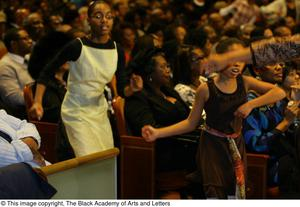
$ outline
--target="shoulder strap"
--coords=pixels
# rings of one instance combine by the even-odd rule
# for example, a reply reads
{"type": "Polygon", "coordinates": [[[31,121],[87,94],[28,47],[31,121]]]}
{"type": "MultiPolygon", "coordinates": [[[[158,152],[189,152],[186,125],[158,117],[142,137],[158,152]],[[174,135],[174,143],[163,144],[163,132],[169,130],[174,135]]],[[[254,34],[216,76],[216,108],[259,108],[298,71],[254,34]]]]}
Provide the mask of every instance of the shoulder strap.
{"type": "Polygon", "coordinates": [[[12,138],[10,137],[11,136],[6,133],[2,131],[0,131],[0,136],[10,143],[12,142],[12,138]]]}

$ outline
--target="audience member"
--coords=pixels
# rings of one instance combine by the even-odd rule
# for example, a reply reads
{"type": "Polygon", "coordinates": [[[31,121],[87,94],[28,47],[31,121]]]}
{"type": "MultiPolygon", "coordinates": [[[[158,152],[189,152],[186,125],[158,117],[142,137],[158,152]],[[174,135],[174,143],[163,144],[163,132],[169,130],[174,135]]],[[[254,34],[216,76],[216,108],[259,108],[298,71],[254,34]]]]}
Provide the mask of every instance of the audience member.
{"type": "Polygon", "coordinates": [[[205,56],[204,52],[198,47],[194,47],[190,46],[190,47],[186,49],[181,51],[177,56],[175,56],[177,61],[173,73],[173,81],[175,85],[175,89],[179,94],[182,99],[183,99],[191,108],[193,104],[195,99],[196,90],[201,83],[200,74],[201,76],[200,66],[200,62],[205,56]]]}
{"type": "Polygon", "coordinates": [[[0,41],[3,40],[4,35],[6,30],[6,15],[1,9],[0,12],[0,41]]]}
{"type": "Polygon", "coordinates": [[[11,20],[9,25],[7,26],[10,28],[16,28],[18,29],[23,27],[24,20],[27,18],[30,13],[30,10],[28,8],[20,7],[16,10],[16,11],[14,15],[13,16],[12,20],[11,20]]]}
{"type": "Polygon", "coordinates": [[[41,139],[39,134],[35,126],[27,121],[16,118],[7,114],[6,111],[1,109],[0,112],[0,167],[1,167],[15,163],[24,162],[30,163],[29,164],[34,167],[38,167],[45,166],[45,161],[41,154],[38,151],[39,146],[40,148],[41,139]]]}
{"type": "Polygon", "coordinates": [[[35,98],[35,102],[31,110],[32,114],[40,119],[43,115],[42,99],[49,79],[54,75],[55,69],[60,67],[64,63],[69,62],[70,68],[66,94],[61,109],[61,115],[67,132],[68,138],[72,146],[77,157],[108,149],[113,147],[113,140],[111,128],[107,114],[107,103],[103,93],[105,85],[112,80],[114,74],[116,73],[119,94],[127,94],[134,91],[130,86],[124,87],[125,83],[124,66],[124,52],[109,38],[113,23],[113,12],[109,4],[103,1],[95,1],[90,4],[88,12],[88,18],[91,29],[91,34],[85,37],[77,39],[71,42],[61,50],[58,54],[44,69],[39,78],[35,98]]]}
{"type": "Polygon", "coordinates": [[[231,12],[232,16],[228,21],[227,21],[224,27],[225,30],[233,28],[238,28],[245,25],[250,24],[254,24],[256,20],[259,15],[259,9],[256,5],[254,0],[236,0],[228,6],[220,10],[220,14],[223,16],[228,16],[231,12]]]}
{"type": "MultiPolygon", "coordinates": [[[[268,165],[268,186],[273,186],[278,184],[278,162],[279,156],[275,154],[274,149],[277,140],[280,134],[286,131],[291,123],[295,114],[291,111],[291,107],[286,109],[287,101],[284,99],[272,104],[262,106],[251,111],[249,115],[245,120],[243,124],[243,135],[245,140],[247,151],[257,153],[264,153],[270,155],[270,159],[268,165]]],[[[283,64],[276,63],[278,64],[270,65],[266,66],[255,69],[256,73],[261,80],[273,84],[281,84],[282,80],[283,68],[283,64]]],[[[254,91],[250,91],[247,96],[249,102],[250,101],[260,96],[261,95],[254,91]]]]}
{"type": "Polygon", "coordinates": [[[0,61],[0,82],[1,80],[0,89],[0,97],[9,112],[15,112],[12,114],[20,118],[24,118],[26,113],[25,110],[25,104],[23,94],[23,89],[25,85],[34,81],[28,72],[27,68],[27,64],[25,58],[24,58],[26,54],[30,53],[31,49],[32,41],[28,34],[25,30],[21,29],[11,29],[5,34],[4,41],[6,47],[8,52],[0,61]]]}
{"type": "MultiPolygon", "coordinates": [[[[185,119],[188,115],[190,109],[180,97],[176,91],[170,87],[170,68],[161,50],[153,48],[145,51],[140,52],[129,66],[132,67],[133,72],[142,77],[144,84],[144,88],[140,91],[125,99],[125,115],[129,128],[133,135],[140,136],[142,127],[150,124],[158,127],[161,126],[166,126],[185,119]]],[[[197,146],[197,138],[193,137],[196,139],[190,141],[191,145],[186,142],[186,149],[184,146],[184,142],[179,139],[173,138],[157,141],[157,167],[159,171],[165,171],[177,169],[186,169],[193,170],[195,167],[195,162],[194,158],[197,146]]]]}
{"type": "Polygon", "coordinates": [[[43,18],[40,13],[34,12],[32,13],[30,13],[24,21],[23,23],[24,27],[32,39],[34,44],[45,34],[45,30],[43,18]]]}

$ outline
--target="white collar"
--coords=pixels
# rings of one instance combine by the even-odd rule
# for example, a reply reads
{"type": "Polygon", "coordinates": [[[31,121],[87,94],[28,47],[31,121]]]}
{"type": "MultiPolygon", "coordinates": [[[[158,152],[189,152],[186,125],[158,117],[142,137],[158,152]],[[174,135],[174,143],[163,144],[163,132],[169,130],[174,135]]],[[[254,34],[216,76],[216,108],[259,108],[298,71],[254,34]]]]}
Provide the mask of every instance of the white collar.
{"type": "Polygon", "coordinates": [[[10,57],[11,58],[15,61],[21,64],[25,64],[25,60],[24,57],[21,56],[13,53],[8,52],[8,54],[10,57]]]}

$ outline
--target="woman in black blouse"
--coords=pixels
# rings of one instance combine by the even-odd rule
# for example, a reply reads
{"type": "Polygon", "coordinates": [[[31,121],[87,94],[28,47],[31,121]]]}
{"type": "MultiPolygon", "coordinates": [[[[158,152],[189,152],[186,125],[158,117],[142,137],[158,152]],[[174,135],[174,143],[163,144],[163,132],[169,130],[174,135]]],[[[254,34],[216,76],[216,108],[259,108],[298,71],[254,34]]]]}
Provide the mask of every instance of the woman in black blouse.
{"type": "MultiPolygon", "coordinates": [[[[129,66],[135,74],[141,75],[144,85],[144,89],[125,99],[125,116],[131,131],[134,135],[139,136],[141,135],[141,130],[143,126],[151,124],[155,126],[166,126],[175,123],[184,119],[188,116],[190,110],[187,104],[182,100],[177,92],[170,86],[171,75],[169,65],[160,49],[153,49],[153,48],[146,51],[140,51],[129,66]]],[[[158,140],[157,146],[158,168],[160,170],[166,170],[182,168],[194,168],[194,160],[197,144],[197,140],[189,140],[193,143],[185,146],[180,139],[172,138],[164,140],[158,140]]]]}

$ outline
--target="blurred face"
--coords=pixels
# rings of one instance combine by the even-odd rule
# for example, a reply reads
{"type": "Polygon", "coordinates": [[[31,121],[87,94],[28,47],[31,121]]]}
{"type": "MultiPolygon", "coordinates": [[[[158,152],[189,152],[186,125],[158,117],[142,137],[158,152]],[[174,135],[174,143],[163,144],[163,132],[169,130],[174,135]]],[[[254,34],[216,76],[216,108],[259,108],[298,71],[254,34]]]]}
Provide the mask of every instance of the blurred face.
{"type": "Polygon", "coordinates": [[[17,45],[17,49],[18,47],[19,53],[22,57],[23,56],[31,52],[32,42],[32,40],[29,35],[25,30],[20,30],[18,33],[19,37],[17,41],[16,39],[17,45]]]}
{"type": "Polygon", "coordinates": [[[110,34],[113,24],[113,18],[114,18],[113,14],[109,5],[104,3],[99,3],[95,5],[91,14],[88,18],[88,21],[91,27],[91,31],[96,35],[103,36],[111,35],[110,34]]]}
{"type": "Polygon", "coordinates": [[[200,76],[200,62],[205,56],[204,52],[199,48],[196,48],[192,50],[191,55],[191,67],[192,71],[198,73],[200,76]]]}
{"type": "MultiPolygon", "coordinates": [[[[230,65],[225,69],[221,72],[221,73],[229,78],[235,78],[240,74],[241,74],[243,69],[245,65],[245,63],[243,62],[237,62],[235,63],[230,65]]],[[[228,52],[233,51],[235,51],[243,48],[244,47],[240,44],[234,44],[230,46],[229,45],[228,52]]]]}
{"type": "Polygon", "coordinates": [[[186,31],[184,27],[177,27],[175,31],[175,36],[178,43],[182,44],[184,41],[186,35],[186,31]]]}
{"type": "Polygon", "coordinates": [[[294,28],[296,24],[294,19],[292,18],[294,17],[289,16],[288,15],[285,19],[286,26],[290,28],[291,29],[293,29],[294,28]]]}
{"type": "Polygon", "coordinates": [[[160,86],[163,85],[168,85],[170,82],[170,68],[169,64],[163,56],[159,55],[159,56],[154,57],[155,65],[155,69],[153,73],[151,75],[153,83],[160,86]]]}
{"type": "Polygon", "coordinates": [[[268,39],[272,37],[273,37],[273,33],[272,30],[268,29],[265,29],[264,32],[264,37],[266,37],[268,39]]]}
{"type": "Polygon", "coordinates": [[[282,81],[282,75],[284,64],[282,63],[277,63],[277,64],[265,66],[264,68],[258,70],[258,72],[262,80],[268,82],[275,84],[276,83],[281,83],[282,81]]]}
{"type": "Polygon", "coordinates": [[[123,3],[121,3],[118,8],[118,11],[120,16],[125,16],[128,11],[128,7],[127,4],[123,3]]]}
{"type": "Polygon", "coordinates": [[[49,20],[50,20],[49,22],[51,27],[55,30],[62,25],[62,17],[58,15],[54,15],[50,16],[49,20]]]}
{"type": "Polygon", "coordinates": [[[294,85],[299,85],[300,83],[300,79],[299,74],[298,74],[296,69],[293,70],[289,72],[289,73],[283,82],[283,86],[286,88],[289,88],[294,85]]]}
{"type": "Polygon", "coordinates": [[[24,8],[20,8],[16,11],[15,16],[16,20],[16,24],[19,24],[17,25],[22,26],[24,19],[27,18],[30,13],[30,11],[28,9],[24,8]]]}
{"type": "Polygon", "coordinates": [[[224,20],[222,16],[218,13],[212,13],[209,17],[209,21],[210,21],[212,26],[217,29],[222,29],[224,25],[224,20]]]}
{"type": "Polygon", "coordinates": [[[211,43],[215,43],[217,40],[217,35],[214,28],[210,26],[205,26],[204,29],[205,33],[207,34],[208,38],[209,39],[211,43]]]}
{"type": "Polygon", "coordinates": [[[32,14],[28,17],[29,19],[29,23],[34,36],[35,36],[39,37],[43,35],[44,31],[44,25],[42,17],[38,13],[34,13],[32,14]]]}
{"type": "Polygon", "coordinates": [[[134,31],[130,28],[125,28],[123,31],[123,45],[128,45],[129,47],[133,47],[135,43],[135,39],[136,37],[134,31]]]}

